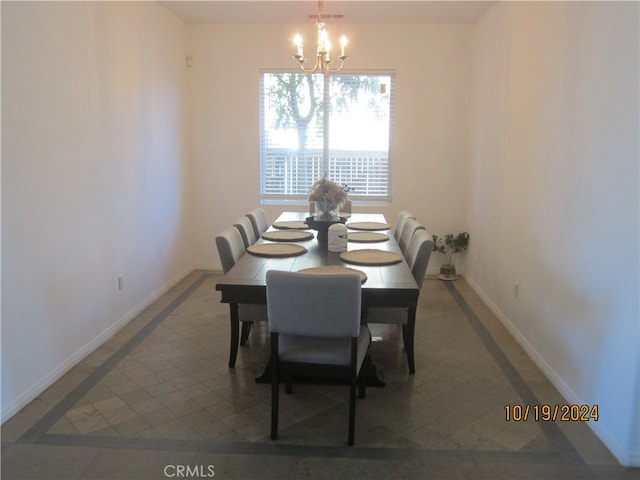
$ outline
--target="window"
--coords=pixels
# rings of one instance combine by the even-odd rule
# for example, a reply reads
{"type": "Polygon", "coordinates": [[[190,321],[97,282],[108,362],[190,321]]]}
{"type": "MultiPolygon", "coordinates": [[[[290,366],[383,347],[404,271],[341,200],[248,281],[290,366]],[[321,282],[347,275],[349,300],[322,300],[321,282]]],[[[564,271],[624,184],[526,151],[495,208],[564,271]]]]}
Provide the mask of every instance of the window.
{"type": "Polygon", "coordinates": [[[355,199],[378,200],[388,201],[391,196],[390,162],[394,85],[394,76],[390,74],[335,75],[262,72],[261,77],[261,196],[264,201],[305,200],[313,182],[325,176],[340,184],[348,185],[351,189],[350,196],[355,199]]]}

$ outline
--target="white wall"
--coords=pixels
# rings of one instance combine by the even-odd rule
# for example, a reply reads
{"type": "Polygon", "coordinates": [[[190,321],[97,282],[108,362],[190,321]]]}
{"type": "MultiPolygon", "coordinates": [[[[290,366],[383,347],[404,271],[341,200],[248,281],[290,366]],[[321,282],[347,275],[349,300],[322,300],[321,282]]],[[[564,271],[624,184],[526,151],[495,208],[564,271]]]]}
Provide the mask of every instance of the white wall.
{"type": "Polygon", "coordinates": [[[186,26],[163,8],[151,2],[2,2],[2,417],[4,421],[98,345],[164,289],[192,269],[190,217],[188,186],[186,120],[186,26]],[[124,289],[118,292],[117,275],[124,274],[124,289]]]}
{"type": "Polygon", "coordinates": [[[518,2],[498,4],[479,21],[475,38],[474,97],[468,223],[472,241],[467,258],[468,279],[478,289],[570,403],[599,405],[600,420],[589,424],[624,465],[640,465],[639,366],[639,152],[638,141],[639,69],[638,6],[637,2],[518,2]],[[514,298],[514,283],[520,282],[519,298],[514,298]]]}
{"type": "MultiPolygon", "coordinates": [[[[350,34],[350,69],[393,69],[397,70],[396,141],[393,170],[393,203],[382,210],[393,223],[398,211],[409,207],[436,235],[465,228],[471,232],[471,247],[467,255],[469,280],[571,402],[600,405],[600,421],[590,424],[623,463],[638,464],[638,317],[638,5],[633,3],[499,3],[476,25],[353,25],[329,30],[350,34]],[[519,298],[513,298],[513,283],[520,282],[519,298]]],[[[220,268],[213,240],[216,232],[259,203],[258,76],[261,68],[290,68],[291,35],[300,27],[283,25],[186,25],[153,3],[2,3],[2,419],[7,418],[193,266],[220,268]],[[118,293],[116,276],[125,274],[125,289],[118,293]],[[188,71],[183,64],[187,49],[194,63],[188,71]]],[[[283,207],[266,206],[272,220],[283,207]]]]}
{"type": "MultiPolygon", "coordinates": [[[[400,209],[410,209],[435,235],[464,229],[466,196],[459,186],[467,181],[468,126],[472,62],[471,25],[413,25],[328,25],[328,31],[337,38],[344,31],[350,38],[348,68],[354,70],[389,69],[397,72],[396,123],[396,139],[393,157],[393,203],[381,210],[393,224],[400,209]]],[[[311,41],[314,37],[313,24],[299,26],[291,25],[191,25],[189,29],[193,67],[189,70],[193,118],[193,155],[195,206],[195,250],[198,267],[221,269],[213,237],[245,212],[259,205],[259,75],[262,68],[294,69],[292,37],[298,29],[311,41]]],[[[272,221],[283,210],[291,207],[266,205],[265,209],[272,221]]],[[[438,257],[434,255],[433,268],[437,268],[438,257]]],[[[368,210],[356,205],[354,211],[368,210]]]]}

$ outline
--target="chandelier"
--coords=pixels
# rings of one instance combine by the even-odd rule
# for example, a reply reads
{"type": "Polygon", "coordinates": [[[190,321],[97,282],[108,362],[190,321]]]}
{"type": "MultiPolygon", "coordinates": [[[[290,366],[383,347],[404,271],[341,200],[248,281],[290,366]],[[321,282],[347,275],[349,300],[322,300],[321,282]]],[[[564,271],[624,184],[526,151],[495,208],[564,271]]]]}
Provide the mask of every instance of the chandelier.
{"type": "Polygon", "coordinates": [[[296,61],[300,69],[306,73],[313,73],[320,70],[323,73],[336,72],[340,71],[344,65],[344,61],[348,58],[345,54],[345,47],[347,43],[347,38],[343,35],[340,40],[341,49],[339,58],[340,62],[339,66],[331,69],[332,60],[330,54],[331,46],[323,19],[323,11],[324,1],[318,1],[318,11],[316,24],[317,30],[317,38],[316,59],[315,64],[311,67],[305,68],[306,59],[304,55],[302,39],[300,35],[296,33],[294,40],[297,52],[293,57],[296,61]]]}

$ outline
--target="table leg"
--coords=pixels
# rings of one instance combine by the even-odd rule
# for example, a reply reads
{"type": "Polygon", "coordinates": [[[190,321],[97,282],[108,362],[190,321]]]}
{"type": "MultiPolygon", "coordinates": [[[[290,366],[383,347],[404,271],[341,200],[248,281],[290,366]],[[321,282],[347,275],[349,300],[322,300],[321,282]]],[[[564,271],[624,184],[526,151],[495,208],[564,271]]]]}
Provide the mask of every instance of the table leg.
{"type": "Polygon", "coordinates": [[[372,387],[385,387],[385,382],[380,379],[377,372],[375,364],[373,363],[369,354],[368,353],[361,368],[364,370],[360,373],[364,376],[364,385],[372,387]]]}

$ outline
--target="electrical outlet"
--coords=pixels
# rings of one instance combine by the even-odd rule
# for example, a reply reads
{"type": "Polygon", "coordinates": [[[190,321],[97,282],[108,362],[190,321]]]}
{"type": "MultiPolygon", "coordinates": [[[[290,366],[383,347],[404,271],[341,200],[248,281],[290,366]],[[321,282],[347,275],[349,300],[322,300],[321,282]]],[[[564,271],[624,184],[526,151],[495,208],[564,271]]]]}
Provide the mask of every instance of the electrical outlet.
{"type": "Polygon", "coordinates": [[[118,289],[119,291],[123,290],[124,286],[124,277],[121,273],[117,278],[118,284],[118,289]]]}

